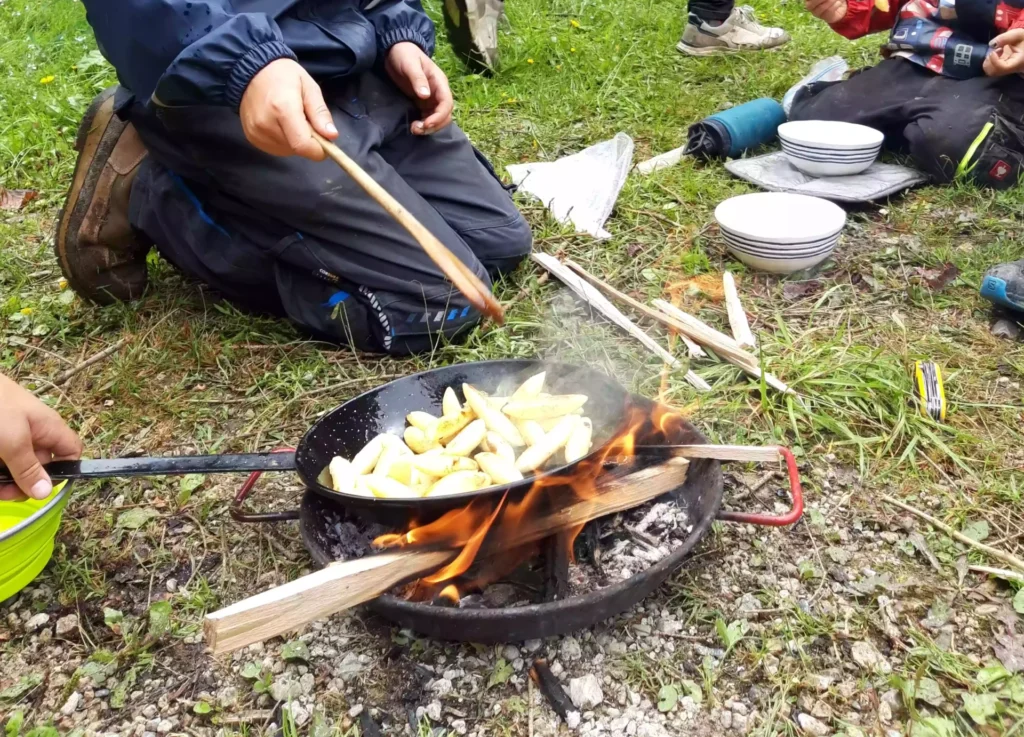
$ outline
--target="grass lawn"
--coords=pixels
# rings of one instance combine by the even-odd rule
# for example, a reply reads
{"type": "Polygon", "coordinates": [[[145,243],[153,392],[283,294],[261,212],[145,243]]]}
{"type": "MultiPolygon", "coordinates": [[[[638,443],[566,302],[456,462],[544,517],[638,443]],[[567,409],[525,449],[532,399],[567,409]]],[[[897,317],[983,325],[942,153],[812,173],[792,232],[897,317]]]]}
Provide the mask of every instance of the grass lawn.
{"type": "MultiPolygon", "coordinates": [[[[38,190],[39,196],[20,211],[0,211],[0,370],[36,390],[83,435],[89,456],[262,450],[294,443],[317,415],[369,387],[428,366],[490,358],[540,356],[598,366],[645,396],[662,395],[718,443],[787,444],[800,456],[810,511],[794,528],[769,531],[718,525],[692,568],[676,575],[647,607],[684,620],[689,635],[654,657],[636,649],[603,663],[613,680],[656,702],[663,688],[698,686],[703,699],[688,723],[693,734],[720,734],[731,698],[749,704],[754,734],[797,734],[809,713],[836,734],[1024,734],[1024,643],[1013,633],[1017,583],[967,569],[972,565],[1001,565],[879,500],[889,493],[1010,554],[1024,551],[1024,347],[991,337],[987,305],[976,294],[988,266],[1024,256],[1024,188],[995,194],[965,186],[919,189],[884,205],[854,210],[836,257],[811,276],[783,279],[748,272],[728,255],[711,222],[716,203],[750,189],[717,166],[691,161],[626,183],[602,243],[554,224],[536,202],[522,201],[541,251],[568,256],[645,302],[680,284],[685,308],[724,330],[725,310],[706,286],[726,267],[736,274],[766,366],[806,398],[802,404],[761,389],[726,363],[693,362],[714,391],[697,395],[677,371],[661,387],[661,363],[527,264],[496,289],[509,308],[506,326],[480,328],[462,345],[440,345],[429,357],[379,360],[307,341],[281,321],[244,314],[152,257],[150,292],[137,304],[100,308],[83,303],[64,287],[51,248],[56,219],[75,161],[72,144],[79,118],[92,96],[114,81],[76,1],[2,0],[0,15],[0,186],[38,190]],[[933,359],[944,368],[950,415],[942,425],[920,417],[910,402],[910,368],[917,359],[933,359]],[[124,348],[58,386],[51,381],[61,372],[122,339],[124,348]],[[853,656],[862,642],[884,653],[887,672],[866,672],[853,656]],[[729,621],[747,632],[737,645],[721,650],[729,621]],[[939,289],[928,282],[949,263],[960,275],[939,289]],[[736,603],[749,593],[758,603],[741,611],[736,603]]],[[[76,484],[52,563],[31,589],[0,608],[0,711],[10,735],[81,731],[142,735],[151,704],[183,734],[263,734],[276,719],[268,684],[297,666],[273,670],[275,641],[262,654],[216,662],[201,653],[203,613],[306,571],[311,565],[292,526],[242,527],[226,515],[238,477],[76,484]],[[51,638],[55,619],[76,614],[77,630],[51,638]],[[52,617],[43,634],[26,631],[25,621],[41,611],[52,617]],[[59,711],[76,692],[84,705],[72,717],[59,711]],[[228,685],[238,690],[234,701],[216,696],[228,685]]],[[[784,93],[816,59],[839,53],[855,67],[876,59],[878,38],[849,43],[805,14],[800,2],[757,2],[760,19],[790,29],[794,41],[774,53],[691,60],[675,52],[684,7],[666,0],[511,0],[501,42],[502,68],[494,78],[465,75],[443,42],[437,58],[452,80],[458,121],[496,165],[560,157],[625,130],[635,139],[637,161],[681,145],[689,124],[727,105],[784,93]]],[[[413,678],[411,663],[474,655],[497,673],[507,666],[498,649],[451,645],[400,634],[370,615],[337,616],[331,623],[378,667],[341,686],[329,655],[308,656],[317,683],[307,705],[315,718],[291,732],[358,734],[350,709],[362,703],[405,724],[400,685],[413,678]],[[384,660],[398,642],[406,660],[384,660]]],[[[471,731],[525,736],[536,710],[521,672],[458,704],[471,731]]],[[[284,477],[263,486],[256,505],[287,509],[300,490],[284,477]]],[[[735,468],[728,492],[770,509],[774,498],[743,491],[744,479],[760,470],[735,468]]],[[[608,626],[625,640],[646,615],[633,611],[608,626]]],[[[439,20],[440,2],[428,0],[428,11],[439,20]]]]}

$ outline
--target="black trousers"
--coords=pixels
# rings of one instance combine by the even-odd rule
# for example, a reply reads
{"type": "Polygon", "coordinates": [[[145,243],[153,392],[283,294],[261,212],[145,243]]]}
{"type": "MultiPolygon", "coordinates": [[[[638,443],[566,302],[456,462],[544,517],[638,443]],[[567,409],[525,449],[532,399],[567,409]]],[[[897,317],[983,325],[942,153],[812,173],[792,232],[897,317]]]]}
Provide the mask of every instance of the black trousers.
{"type": "MultiPolygon", "coordinates": [[[[133,184],[130,221],[155,241],[160,252],[178,268],[250,308],[282,314],[316,336],[369,351],[402,354],[429,350],[440,335],[454,337],[476,324],[480,316],[450,284],[413,238],[332,161],[314,162],[298,157],[278,158],[258,151],[246,141],[237,114],[223,107],[151,108],[133,102],[126,112],[151,153],[133,184]]],[[[412,103],[388,79],[370,73],[323,88],[340,136],[337,143],[488,285],[496,275],[514,268],[531,249],[531,231],[487,161],[454,123],[431,137],[412,136],[408,127],[417,114],[412,103]]]]}
{"type": "Polygon", "coordinates": [[[688,13],[695,15],[702,21],[714,21],[721,22],[726,20],[730,15],[734,7],[734,0],[688,0],[688,13]]]}
{"type": "Polygon", "coordinates": [[[790,115],[791,120],[835,120],[868,125],[885,133],[887,148],[909,154],[917,167],[939,182],[948,182],[958,175],[969,176],[980,185],[1001,189],[1009,188],[1019,182],[1024,164],[1024,79],[1016,75],[1001,78],[979,77],[962,80],[941,76],[905,59],[893,58],[855,74],[845,81],[813,85],[797,94],[790,115]]]}

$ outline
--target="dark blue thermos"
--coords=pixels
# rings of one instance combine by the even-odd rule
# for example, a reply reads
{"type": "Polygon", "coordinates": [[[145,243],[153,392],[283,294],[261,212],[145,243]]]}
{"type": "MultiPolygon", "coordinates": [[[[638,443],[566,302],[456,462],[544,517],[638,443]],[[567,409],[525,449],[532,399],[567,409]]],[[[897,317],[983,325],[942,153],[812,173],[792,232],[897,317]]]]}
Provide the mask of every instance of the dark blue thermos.
{"type": "Polygon", "coordinates": [[[690,127],[685,153],[706,159],[711,158],[738,157],[746,150],[754,148],[774,140],[779,126],[786,121],[786,115],[780,103],[771,98],[761,98],[714,114],[690,127]]]}

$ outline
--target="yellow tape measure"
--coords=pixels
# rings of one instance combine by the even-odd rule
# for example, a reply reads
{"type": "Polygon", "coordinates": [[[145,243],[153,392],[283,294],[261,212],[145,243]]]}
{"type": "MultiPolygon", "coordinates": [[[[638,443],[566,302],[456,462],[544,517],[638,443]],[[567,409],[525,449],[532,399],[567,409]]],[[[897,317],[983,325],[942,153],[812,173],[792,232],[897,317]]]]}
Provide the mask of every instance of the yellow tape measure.
{"type": "Polygon", "coordinates": [[[915,366],[915,393],[917,397],[919,409],[922,414],[930,417],[937,421],[945,420],[946,416],[947,406],[942,374],[940,367],[932,361],[916,361],[915,366]]]}

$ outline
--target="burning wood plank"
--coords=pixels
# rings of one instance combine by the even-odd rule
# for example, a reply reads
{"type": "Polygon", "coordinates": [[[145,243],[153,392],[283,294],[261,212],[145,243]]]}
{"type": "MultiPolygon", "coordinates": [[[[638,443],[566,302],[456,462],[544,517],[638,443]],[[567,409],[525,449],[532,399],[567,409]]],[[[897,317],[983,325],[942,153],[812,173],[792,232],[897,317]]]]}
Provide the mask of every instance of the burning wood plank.
{"type": "MultiPolygon", "coordinates": [[[[552,256],[534,251],[530,256],[534,261],[553,274],[584,301],[638,341],[666,363],[673,367],[680,367],[680,362],[627,317],[597,290],[552,256]]],[[[690,369],[685,374],[686,381],[699,391],[710,391],[710,385],[690,369]]]]}
{"type": "MultiPolygon", "coordinates": [[[[354,560],[340,562],[207,615],[204,626],[207,644],[216,655],[276,636],[378,597],[399,584],[431,573],[452,561],[459,552],[453,549],[431,550],[408,546],[354,560]]],[[[580,499],[509,530],[501,529],[501,521],[497,526],[503,548],[508,549],[553,536],[560,532],[581,526],[592,520],[641,505],[677,488],[685,482],[688,462],[680,457],[637,470],[626,464],[595,479],[595,496],[580,499]]]]}

